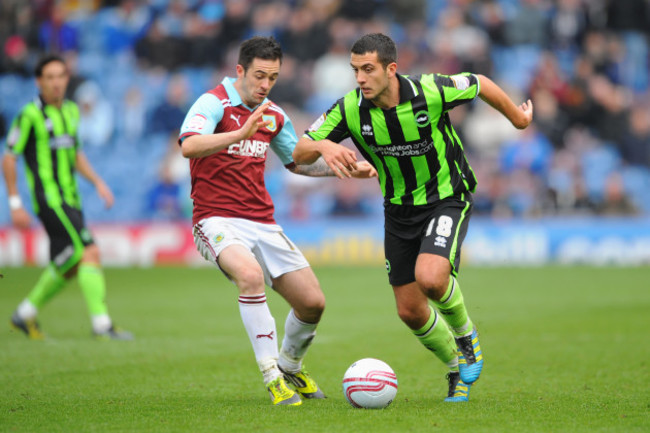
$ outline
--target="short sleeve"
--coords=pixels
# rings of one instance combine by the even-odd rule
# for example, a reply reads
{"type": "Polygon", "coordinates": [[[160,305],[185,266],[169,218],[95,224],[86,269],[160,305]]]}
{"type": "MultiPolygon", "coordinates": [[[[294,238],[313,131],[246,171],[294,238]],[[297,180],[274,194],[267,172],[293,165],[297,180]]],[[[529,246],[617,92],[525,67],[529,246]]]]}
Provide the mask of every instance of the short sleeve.
{"type": "Polygon", "coordinates": [[[292,154],[297,142],[297,135],[290,119],[285,113],[284,118],[284,123],[281,130],[271,141],[270,146],[285,166],[289,164],[293,163],[293,159],[292,154]]]}
{"type": "Polygon", "coordinates": [[[478,96],[480,89],[480,84],[477,76],[470,73],[463,73],[454,75],[448,75],[434,74],[434,80],[440,91],[443,97],[444,103],[443,110],[447,111],[459,105],[472,101],[478,96]]]}
{"type": "Polygon", "coordinates": [[[32,129],[33,123],[29,115],[24,109],[12,122],[9,129],[6,142],[8,151],[11,153],[18,155],[23,153],[30,135],[32,129]]]}
{"type": "Polygon", "coordinates": [[[222,102],[214,95],[209,93],[205,93],[199,97],[189,110],[180,129],[179,144],[187,137],[193,135],[198,135],[213,134],[216,127],[223,117],[224,111],[222,102]]]}
{"type": "Polygon", "coordinates": [[[350,136],[350,133],[345,119],[343,114],[344,100],[343,98],[335,103],[328,111],[320,116],[310,127],[305,133],[304,136],[316,141],[326,139],[339,143],[350,136]]]}

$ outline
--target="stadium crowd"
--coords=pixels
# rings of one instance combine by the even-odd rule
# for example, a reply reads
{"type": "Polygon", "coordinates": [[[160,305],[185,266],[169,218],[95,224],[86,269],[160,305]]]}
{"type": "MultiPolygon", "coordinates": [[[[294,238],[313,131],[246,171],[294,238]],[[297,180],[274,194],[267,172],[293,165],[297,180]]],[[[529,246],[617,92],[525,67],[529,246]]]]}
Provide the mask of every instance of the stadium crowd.
{"type": "MultiPolygon", "coordinates": [[[[79,103],[82,114],[80,134],[86,154],[116,194],[117,206],[106,212],[88,184],[80,184],[85,202],[98,202],[85,207],[89,221],[179,220],[189,216],[189,169],[175,141],[186,110],[205,88],[214,87],[222,75],[233,76],[239,42],[253,35],[274,35],[281,43],[285,53],[280,79],[269,97],[287,111],[300,135],[334,98],[357,86],[349,64],[349,45],[364,32],[385,32],[398,42],[400,71],[452,73],[464,71],[489,75],[518,100],[532,99],[536,107],[533,126],[518,132],[482,102],[458,107],[450,112],[479,180],[474,212],[499,218],[559,215],[628,215],[650,212],[650,2],[643,0],[299,0],[288,1],[224,0],[3,0],[0,6],[0,130],[2,145],[11,119],[36,93],[32,71],[38,56],[45,52],[62,52],[72,73],[68,96],[79,103]]],[[[372,214],[382,211],[379,189],[374,182],[326,181],[292,175],[274,159],[267,174],[267,185],[275,200],[277,216],[296,219],[372,214]]],[[[0,224],[9,223],[8,211],[2,206],[0,224]]],[[[1,190],[0,201],[6,202],[6,191],[1,190]]]]}

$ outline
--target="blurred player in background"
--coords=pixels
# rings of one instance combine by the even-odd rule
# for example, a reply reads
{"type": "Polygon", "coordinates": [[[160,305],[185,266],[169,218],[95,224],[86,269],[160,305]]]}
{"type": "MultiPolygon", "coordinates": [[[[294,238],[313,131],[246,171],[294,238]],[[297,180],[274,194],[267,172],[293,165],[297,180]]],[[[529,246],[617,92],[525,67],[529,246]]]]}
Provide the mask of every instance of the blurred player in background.
{"type": "MultiPolygon", "coordinates": [[[[275,222],[273,204],[265,186],[264,174],[267,151],[269,146],[291,172],[311,176],[334,176],[335,172],[322,160],[315,159],[310,166],[295,165],[291,156],[297,140],[292,123],[284,111],[266,98],[279,76],[282,57],[281,46],[272,38],[254,37],[241,44],[235,78],[226,77],[220,85],[202,95],[190,109],[182,126],[179,140],[183,155],[190,159],[192,186],[194,237],[198,249],[205,259],[217,266],[238,288],[240,313],[273,404],[280,405],[300,405],[302,398],[325,398],[324,394],[305,369],[302,360],[313,339],[325,305],[325,298],[314,274],[304,256],[275,222]],[[266,303],[265,284],[269,285],[293,307],[286,318],[284,338],[279,353],[275,321],[266,303]]],[[[357,177],[370,177],[375,170],[367,163],[360,163],[351,174],[357,177]]]]}
{"type": "Polygon", "coordinates": [[[466,234],[472,207],[472,195],[478,182],[464,154],[462,145],[450,122],[448,111],[458,105],[472,101],[478,96],[503,114],[517,128],[524,129],[532,121],[532,102],[516,106],[500,87],[484,76],[465,73],[449,76],[434,74],[404,76],[397,73],[397,51],[394,42],[384,34],[368,34],[356,41],[351,50],[351,64],[359,87],[338,100],[300,139],[293,154],[296,163],[308,163],[322,157],[331,168],[343,171],[356,169],[356,157],[353,151],[337,143],[350,136],[360,152],[376,169],[384,198],[385,216],[385,254],[389,281],[393,288],[399,316],[425,346],[449,367],[447,402],[468,401],[471,384],[478,380],[484,362],[476,328],[468,315],[457,279],[461,245],[466,234]],[[433,301],[444,321],[428,302],[433,301]]]}
{"type": "Polygon", "coordinates": [[[1,162],[8,194],[12,223],[18,228],[29,228],[30,216],[23,206],[17,187],[17,157],[23,155],[27,180],[31,192],[33,210],[41,221],[50,240],[50,254],[51,262],[25,300],[21,302],[11,318],[11,325],[33,339],[44,339],[36,319],[38,311],[62,289],[68,280],[76,275],[86,301],[91,318],[94,337],[102,339],[131,340],[132,334],[115,327],[109,315],[105,300],[106,286],[100,263],[100,253],[84,221],[75,173],[78,172],[92,183],[108,208],[115,202],[112,192],[104,182],[95,172],[82,151],[78,136],[79,110],[76,104],[64,98],[69,78],[68,70],[62,58],[55,55],[47,55],[38,62],[35,72],[39,95],[24,107],[11,124],[7,140],[7,149],[1,162]]]}

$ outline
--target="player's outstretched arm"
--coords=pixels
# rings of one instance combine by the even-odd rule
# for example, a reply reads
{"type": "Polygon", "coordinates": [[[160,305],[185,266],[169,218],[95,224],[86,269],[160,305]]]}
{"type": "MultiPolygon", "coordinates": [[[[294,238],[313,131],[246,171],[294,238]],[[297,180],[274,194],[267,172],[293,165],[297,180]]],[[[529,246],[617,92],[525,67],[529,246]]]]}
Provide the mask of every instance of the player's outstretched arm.
{"type": "Polygon", "coordinates": [[[296,164],[312,164],[318,160],[321,156],[327,165],[337,177],[341,178],[352,177],[352,173],[357,170],[357,158],[355,152],[341,145],[330,140],[315,140],[305,137],[301,137],[298,142],[293,152],[293,158],[296,164]]]}
{"type": "Polygon", "coordinates": [[[522,104],[517,106],[499,86],[490,79],[480,74],[478,76],[480,83],[480,91],[479,95],[481,99],[500,112],[518,129],[524,129],[531,123],[533,116],[533,105],[530,99],[522,104]]]}
{"type": "Polygon", "coordinates": [[[259,106],[251,115],[240,129],[223,133],[200,135],[192,135],[184,139],[181,146],[183,156],[187,158],[198,158],[208,156],[218,152],[239,141],[249,138],[256,133],[258,129],[269,125],[271,122],[262,120],[262,116],[265,110],[272,104],[268,102],[259,106]]]}
{"type": "MultiPolygon", "coordinates": [[[[322,157],[319,157],[316,161],[311,164],[303,164],[299,165],[295,164],[290,169],[293,173],[313,177],[318,177],[337,176],[336,172],[330,168],[322,157]]],[[[377,173],[373,166],[366,161],[360,161],[356,163],[358,169],[349,171],[349,177],[352,177],[362,179],[376,177],[377,173]]]]}
{"type": "Polygon", "coordinates": [[[16,162],[16,157],[8,152],[6,152],[2,160],[2,169],[9,199],[9,205],[12,223],[18,228],[27,228],[30,226],[31,220],[29,213],[23,208],[20,198],[17,186],[16,162]]]}
{"type": "Polygon", "coordinates": [[[112,192],[103,180],[94,170],[83,152],[78,151],[76,157],[76,168],[79,173],[94,185],[100,198],[103,200],[107,209],[112,207],[114,203],[114,197],[112,192]]]}

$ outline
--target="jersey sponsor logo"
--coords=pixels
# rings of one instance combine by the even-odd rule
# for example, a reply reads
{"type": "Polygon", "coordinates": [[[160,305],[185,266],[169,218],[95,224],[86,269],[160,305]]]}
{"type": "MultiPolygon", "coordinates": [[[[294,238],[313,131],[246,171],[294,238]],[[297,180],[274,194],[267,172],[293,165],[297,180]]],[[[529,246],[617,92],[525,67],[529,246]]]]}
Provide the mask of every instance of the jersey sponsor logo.
{"type": "Polygon", "coordinates": [[[368,124],[364,124],[361,128],[362,132],[361,133],[366,136],[370,136],[374,135],[372,126],[368,124]]]}
{"type": "Polygon", "coordinates": [[[74,138],[67,134],[65,135],[58,136],[50,138],[50,146],[52,149],[56,149],[73,148],[75,142],[74,138]]]}
{"type": "Polygon", "coordinates": [[[425,140],[424,141],[418,142],[395,145],[384,145],[378,146],[370,145],[369,148],[373,153],[384,156],[401,157],[407,157],[423,155],[431,151],[434,147],[434,141],[425,140]]]}
{"type": "Polygon", "coordinates": [[[276,116],[272,115],[263,115],[262,117],[264,122],[270,121],[270,124],[265,127],[269,130],[269,131],[274,132],[278,129],[277,128],[276,116]]]}
{"type": "Polygon", "coordinates": [[[470,82],[468,77],[463,75],[451,75],[453,76],[449,76],[449,77],[454,83],[455,88],[459,90],[463,90],[467,89],[470,85],[470,82]]]}
{"type": "Polygon", "coordinates": [[[314,121],[307,131],[312,132],[317,131],[322,125],[325,121],[327,116],[324,112],[316,121],[314,121]]]}
{"type": "Polygon", "coordinates": [[[426,111],[422,110],[415,114],[415,118],[418,128],[422,128],[428,126],[430,123],[430,119],[429,115],[426,111]]]}
{"type": "Polygon", "coordinates": [[[241,126],[240,121],[241,115],[237,116],[233,115],[235,114],[230,114],[230,118],[234,120],[237,124],[240,128],[241,126]]]}
{"type": "Polygon", "coordinates": [[[187,127],[188,125],[188,129],[195,130],[202,130],[205,125],[207,120],[206,117],[200,114],[195,114],[189,121],[187,127]]]}
{"type": "Polygon", "coordinates": [[[247,139],[233,144],[228,147],[228,154],[238,155],[243,156],[250,156],[260,158],[264,158],[267,150],[269,146],[268,142],[257,140],[251,140],[247,139]]]}

